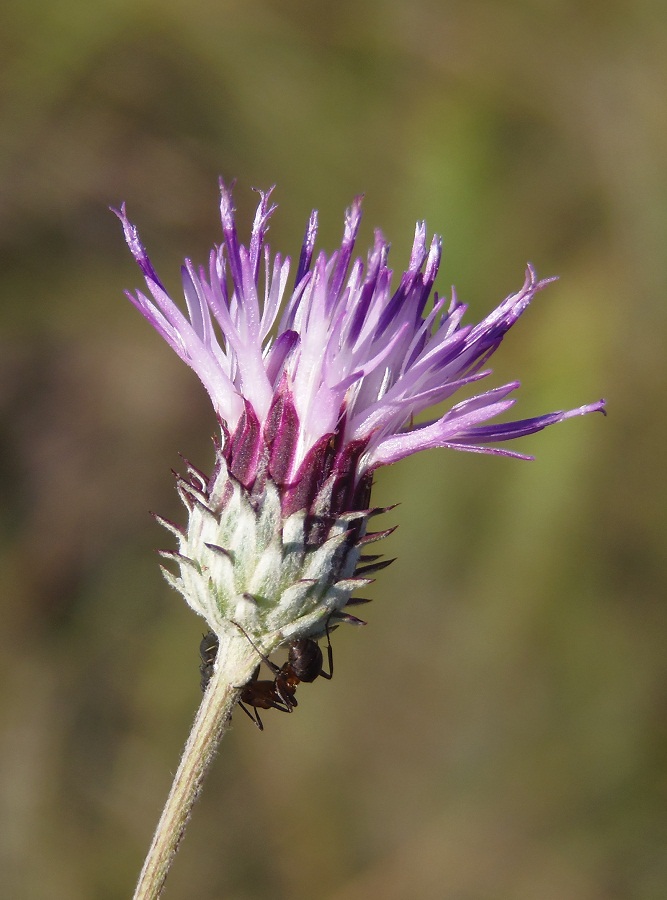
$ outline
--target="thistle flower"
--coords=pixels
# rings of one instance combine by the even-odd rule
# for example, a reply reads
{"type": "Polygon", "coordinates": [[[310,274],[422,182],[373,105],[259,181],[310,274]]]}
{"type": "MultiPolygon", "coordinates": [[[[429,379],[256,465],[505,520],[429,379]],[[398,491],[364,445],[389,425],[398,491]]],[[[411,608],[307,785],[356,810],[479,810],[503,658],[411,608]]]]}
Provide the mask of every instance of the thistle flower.
{"type": "Polygon", "coordinates": [[[291,291],[287,287],[291,260],[271,253],[265,238],[273,211],[270,191],[261,193],[248,247],[239,242],[230,190],[220,182],[223,243],[211,251],[208,266],[196,269],[188,259],[181,269],[187,317],[169,297],[124,209],[118,212],[129,248],[142,271],[150,294],[128,294],[129,299],[205,385],[222,429],[210,478],[190,465],[177,486],[190,518],[186,530],[160,519],[179,539],[179,552],[163,552],[179,564],[180,575],[164,570],[167,579],[221,639],[238,622],[268,652],[287,640],[322,634],[328,621],[360,621],[344,612],[354,590],[370,583],[369,575],[387,563],[374,556],[364,562],[363,548],[394,530],[368,531],[369,518],[381,511],[369,506],[373,471],[423,449],[438,447],[531,458],[500,445],[574,416],[604,409],[604,401],[518,421],[490,423],[512,406],[516,381],[475,394],[476,385],[491,373],[485,365],[535,295],[553,279],[539,280],[529,265],[523,285],[477,325],[463,325],[466,305],[432,292],[441,257],[441,239],[435,236],[427,246],[425,223],[417,224],[408,268],[392,291],[386,239],[378,230],[366,262],[352,257],[361,217],[361,197],[347,210],[341,247],[330,255],[314,255],[318,213],[310,216],[291,291]],[[432,422],[414,425],[415,417],[466,388],[472,393],[432,422]]]}
{"type": "MultiPolygon", "coordinates": [[[[123,206],[119,212],[128,245],[145,278],[149,292],[127,296],[180,357],[196,372],[209,394],[220,424],[215,466],[209,478],[189,463],[177,489],[190,515],[186,529],[158,517],[180,542],[178,551],[162,551],[179,565],[179,576],[163,569],[167,579],[207,622],[220,646],[213,664],[215,641],[205,638],[202,676],[210,678],[135,891],[135,900],[157,900],[202,783],[243,686],[254,676],[258,651],[267,655],[283,643],[318,637],[340,622],[360,623],[344,607],[364,601],[351,595],[387,562],[363,549],[394,530],[368,531],[369,520],[381,510],[369,505],[373,471],[418,451],[438,447],[529,458],[499,445],[570,417],[604,409],[604,401],[528,419],[491,423],[512,406],[516,381],[475,394],[475,386],[491,373],[484,365],[534,297],[551,279],[539,281],[529,265],[523,286],[477,325],[463,325],[465,305],[431,293],[440,263],[441,241],[436,236],[427,247],[425,223],[417,223],[409,266],[392,292],[387,243],[379,230],[365,264],[352,256],[361,216],[360,197],[347,210],[342,245],[330,256],[314,255],[318,214],[310,216],[291,291],[287,290],[290,261],[277,253],[273,259],[265,239],[272,213],[271,192],[261,193],[248,247],[238,241],[230,190],[220,183],[223,243],[211,251],[208,268],[196,269],[188,259],[181,269],[187,318],[166,292],[123,206]],[[470,394],[432,422],[414,424],[417,416],[466,388],[470,394]]],[[[278,691],[278,675],[274,682],[255,682],[278,691]]]]}

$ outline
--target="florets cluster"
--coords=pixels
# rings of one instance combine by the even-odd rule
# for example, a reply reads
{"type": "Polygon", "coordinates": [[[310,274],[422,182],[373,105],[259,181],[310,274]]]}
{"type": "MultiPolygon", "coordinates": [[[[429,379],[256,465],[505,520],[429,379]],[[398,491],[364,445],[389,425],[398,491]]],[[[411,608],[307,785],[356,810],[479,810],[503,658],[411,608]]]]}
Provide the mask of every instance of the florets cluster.
{"type": "Polygon", "coordinates": [[[363,544],[387,532],[367,535],[373,470],[424,449],[439,447],[531,458],[497,445],[568,418],[604,408],[603,401],[530,419],[489,424],[513,405],[517,381],[474,394],[474,386],[491,373],[485,364],[534,297],[551,279],[539,281],[529,265],[522,287],[477,325],[463,325],[466,308],[454,295],[447,299],[432,292],[441,257],[441,240],[436,235],[427,246],[425,223],[417,223],[409,265],[394,289],[388,262],[389,245],[378,230],[366,261],[352,258],[362,212],[358,197],[346,214],[342,246],[330,255],[314,255],[318,213],[310,216],[291,291],[287,291],[290,259],[272,255],[265,239],[273,207],[270,192],[261,193],[248,247],[239,242],[230,191],[220,183],[223,242],[211,251],[208,266],[196,269],[187,259],[181,271],[188,316],[170,299],[124,209],[119,212],[129,248],[142,271],[150,294],[127,294],[132,302],[184,361],[198,374],[210,396],[222,430],[211,478],[190,467],[178,488],[190,514],[187,530],[165,522],[178,536],[180,576],[166,576],[218,634],[233,620],[261,638],[265,649],[297,636],[321,634],[330,616],[354,620],[341,611],[358,585],[369,582],[358,569],[363,544]],[[473,393],[430,423],[412,424],[427,408],[448,400],[464,387],[473,393]]]}

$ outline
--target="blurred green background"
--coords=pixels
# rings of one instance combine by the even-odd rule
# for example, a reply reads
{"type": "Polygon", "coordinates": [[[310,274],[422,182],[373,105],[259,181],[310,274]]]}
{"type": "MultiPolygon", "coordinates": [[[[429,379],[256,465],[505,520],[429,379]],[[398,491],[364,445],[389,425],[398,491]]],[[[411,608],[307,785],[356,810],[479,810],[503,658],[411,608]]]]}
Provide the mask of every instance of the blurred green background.
{"type": "Polygon", "coordinates": [[[374,500],[400,504],[383,522],[401,526],[382,549],[399,560],[376,580],[366,628],[335,633],[335,680],[302,687],[295,716],[266,713],[263,735],[240,715],[226,738],[165,890],[165,900],[363,900],[657,900],[667,895],[667,605],[665,601],[665,460],[667,175],[667,10],[663,2],[532,0],[272,2],[10,0],[1,9],[0,154],[2,497],[1,507],[0,896],[9,900],[113,900],[130,895],[199,699],[198,646],[203,624],[162,581],[154,549],[172,545],[147,510],[183,521],[170,474],[182,453],[206,470],[215,424],[204,390],[121,295],[141,282],[107,206],[125,200],[159,271],[177,295],[182,257],[202,261],[219,234],[216,177],[237,178],[236,201],[245,237],[256,200],[249,187],[277,185],[271,247],[296,255],[310,208],[321,209],[320,247],[333,250],[341,234],[343,210],[357,192],[366,194],[361,254],[379,225],[392,242],[393,269],[405,268],[416,218],[445,236],[441,291],[453,282],[477,319],[522,283],[525,260],[562,280],[541,294],[495,360],[495,384],[521,377],[519,417],[608,398],[610,416],[575,420],[522,442],[534,464],[441,451],[424,454],[379,473],[374,500]]]}

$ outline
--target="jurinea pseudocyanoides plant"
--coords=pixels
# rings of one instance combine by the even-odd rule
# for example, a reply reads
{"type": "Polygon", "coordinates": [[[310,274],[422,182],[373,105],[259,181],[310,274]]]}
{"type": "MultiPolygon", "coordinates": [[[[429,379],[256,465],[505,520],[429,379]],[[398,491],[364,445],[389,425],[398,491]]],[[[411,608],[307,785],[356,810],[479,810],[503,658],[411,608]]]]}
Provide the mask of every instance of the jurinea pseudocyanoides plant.
{"type": "Polygon", "coordinates": [[[206,768],[243,687],[251,677],[259,656],[300,638],[320,638],[329,624],[355,620],[343,611],[356,589],[368,584],[373,565],[359,564],[365,546],[389,532],[368,530],[369,519],[380,511],[369,504],[374,470],[424,449],[443,447],[529,459],[504,444],[571,417],[604,410],[604,401],[517,421],[495,421],[513,405],[518,381],[478,392],[477,385],[491,373],[485,365],[535,295],[553,279],[539,280],[529,265],[523,285],[477,325],[463,324],[466,305],[432,292],[441,257],[441,240],[436,235],[428,246],[425,223],[417,223],[409,266],[392,290],[387,241],[378,230],[366,263],[352,255],[362,213],[359,197],[346,213],[342,246],[330,255],[314,254],[318,213],[311,214],[293,281],[288,289],[290,259],[272,255],[265,239],[272,213],[271,192],[261,192],[248,247],[239,242],[230,189],[220,183],[223,242],[212,250],[207,267],[196,268],[187,259],[181,270],[187,317],[166,292],[123,206],[118,213],[129,248],[144,276],[149,293],[128,294],[129,299],[185,363],[196,372],[209,394],[220,425],[215,465],[209,477],[190,465],[177,486],[190,518],[184,530],[162,519],[178,540],[178,551],[168,554],[179,566],[178,576],[165,569],[166,579],[206,621],[220,643],[216,663],[135,897],[158,897],[206,768]],[[468,395],[432,422],[414,424],[416,416],[465,389],[468,395]]]}

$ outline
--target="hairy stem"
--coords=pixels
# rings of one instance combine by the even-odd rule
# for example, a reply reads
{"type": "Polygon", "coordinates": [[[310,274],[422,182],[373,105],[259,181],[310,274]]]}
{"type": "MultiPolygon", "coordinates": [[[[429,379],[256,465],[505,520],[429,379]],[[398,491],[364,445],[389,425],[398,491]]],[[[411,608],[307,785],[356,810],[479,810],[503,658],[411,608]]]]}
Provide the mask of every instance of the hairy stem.
{"type": "Polygon", "coordinates": [[[207,771],[215,755],[219,743],[230,723],[232,710],[239,697],[239,686],[248,682],[257,663],[256,653],[245,638],[237,634],[221,639],[217,665],[196,716],[168,797],[140,875],[133,900],[157,900],[161,893],[207,771]]]}

